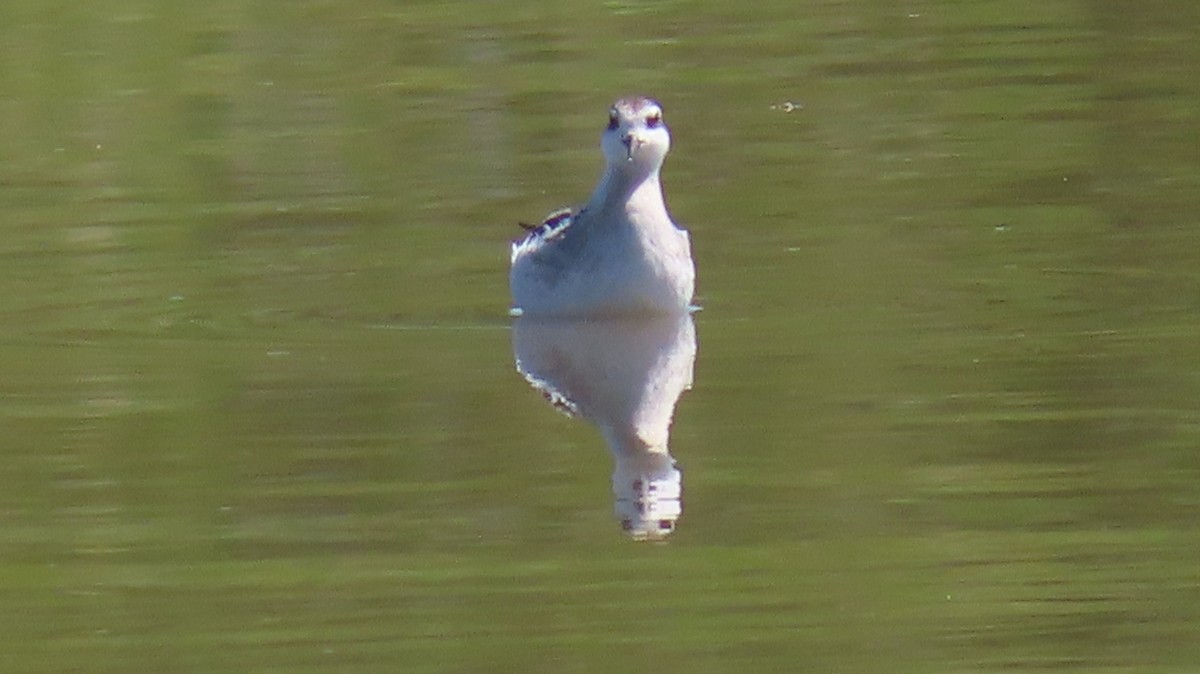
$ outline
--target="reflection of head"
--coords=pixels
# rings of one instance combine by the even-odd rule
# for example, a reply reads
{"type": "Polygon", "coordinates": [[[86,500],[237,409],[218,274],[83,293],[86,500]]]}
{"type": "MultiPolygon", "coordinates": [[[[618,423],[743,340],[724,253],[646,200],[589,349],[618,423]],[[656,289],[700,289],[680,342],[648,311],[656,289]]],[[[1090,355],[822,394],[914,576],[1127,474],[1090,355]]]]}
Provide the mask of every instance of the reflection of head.
{"type": "Polygon", "coordinates": [[[682,497],[681,474],[672,461],[665,469],[638,472],[623,470],[620,464],[612,477],[615,502],[614,510],[623,530],[636,540],[660,540],[672,533],[682,512],[682,497]]]}

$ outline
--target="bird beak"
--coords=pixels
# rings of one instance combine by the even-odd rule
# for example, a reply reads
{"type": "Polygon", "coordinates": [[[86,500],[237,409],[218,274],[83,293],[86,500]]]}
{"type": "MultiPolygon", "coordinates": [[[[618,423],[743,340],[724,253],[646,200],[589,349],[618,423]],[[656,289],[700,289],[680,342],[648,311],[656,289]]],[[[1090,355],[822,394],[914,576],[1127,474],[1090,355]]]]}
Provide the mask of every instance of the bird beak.
{"type": "MultiPolygon", "coordinates": [[[[632,162],[635,138],[633,134],[624,134],[621,140],[627,151],[627,160],[632,162]]],[[[640,145],[640,141],[636,144],[640,145]]]]}

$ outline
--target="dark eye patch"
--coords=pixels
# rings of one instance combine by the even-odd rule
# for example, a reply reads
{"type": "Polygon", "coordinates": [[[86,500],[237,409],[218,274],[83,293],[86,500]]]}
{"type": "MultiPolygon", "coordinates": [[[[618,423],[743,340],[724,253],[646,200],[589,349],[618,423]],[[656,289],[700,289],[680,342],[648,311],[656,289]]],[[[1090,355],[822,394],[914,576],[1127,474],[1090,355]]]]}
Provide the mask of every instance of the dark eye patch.
{"type": "Polygon", "coordinates": [[[646,117],[645,121],[648,128],[656,128],[661,125],[662,121],[662,117],[660,113],[652,113],[646,117]]]}

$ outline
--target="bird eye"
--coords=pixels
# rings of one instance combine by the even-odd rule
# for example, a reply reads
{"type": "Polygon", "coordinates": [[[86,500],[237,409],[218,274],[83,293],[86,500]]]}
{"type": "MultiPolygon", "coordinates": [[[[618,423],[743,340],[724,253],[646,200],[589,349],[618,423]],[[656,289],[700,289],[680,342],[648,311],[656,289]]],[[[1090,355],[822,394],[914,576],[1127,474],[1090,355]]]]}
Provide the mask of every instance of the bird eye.
{"type": "Polygon", "coordinates": [[[652,113],[646,117],[646,123],[647,127],[652,128],[657,128],[662,122],[662,117],[660,113],[652,113]]]}
{"type": "Polygon", "coordinates": [[[609,120],[607,128],[609,130],[615,130],[618,126],[618,118],[617,114],[615,110],[610,111],[609,120]]]}

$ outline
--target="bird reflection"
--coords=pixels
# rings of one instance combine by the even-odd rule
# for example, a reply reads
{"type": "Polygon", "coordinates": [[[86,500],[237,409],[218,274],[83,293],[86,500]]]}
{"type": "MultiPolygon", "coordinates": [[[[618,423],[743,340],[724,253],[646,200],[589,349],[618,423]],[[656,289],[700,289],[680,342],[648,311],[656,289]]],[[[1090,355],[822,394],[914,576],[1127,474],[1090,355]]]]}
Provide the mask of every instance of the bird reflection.
{"type": "Polygon", "coordinates": [[[681,474],[668,450],[669,430],[675,406],[682,392],[691,387],[696,349],[695,328],[691,315],[585,321],[537,319],[527,316],[516,319],[513,335],[514,354],[518,371],[559,411],[588,420],[599,429],[615,459],[613,486],[616,515],[625,531],[634,539],[662,539],[672,533],[682,512],[681,474]]]}

